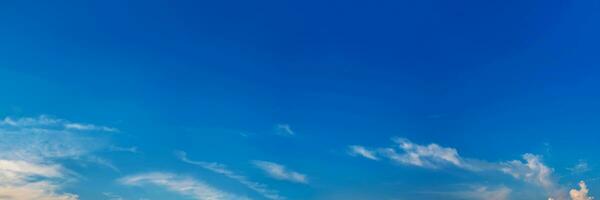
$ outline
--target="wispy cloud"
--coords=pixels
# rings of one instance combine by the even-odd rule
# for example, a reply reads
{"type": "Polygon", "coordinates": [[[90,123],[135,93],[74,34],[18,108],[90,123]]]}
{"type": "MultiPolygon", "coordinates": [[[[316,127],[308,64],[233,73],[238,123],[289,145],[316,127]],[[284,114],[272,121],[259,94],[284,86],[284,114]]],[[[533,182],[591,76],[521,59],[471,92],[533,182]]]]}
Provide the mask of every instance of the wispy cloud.
{"type": "Polygon", "coordinates": [[[218,163],[210,162],[196,161],[190,160],[185,152],[181,151],[175,151],[175,155],[183,162],[198,166],[208,170],[225,176],[236,181],[252,190],[253,190],[260,194],[266,198],[274,200],[282,200],[286,198],[279,195],[278,191],[272,190],[268,188],[265,184],[263,184],[249,180],[247,177],[240,175],[228,169],[225,165],[218,163]]]}
{"type": "Polygon", "coordinates": [[[427,191],[422,193],[431,194],[445,198],[450,198],[455,199],[453,198],[468,200],[506,200],[510,199],[510,194],[511,196],[512,190],[505,186],[493,186],[471,185],[461,185],[460,187],[452,189],[454,191],[447,191],[437,192],[427,191]]]}
{"type": "Polygon", "coordinates": [[[0,199],[33,199],[56,200],[77,200],[78,195],[61,192],[64,182],[73,178],[71,172],[63,167],[59,161],[66,160],[80,161],[84,158],[90,157],[93,151],[101,148],[103,142],[92,135],[88,135],[84,132],[92,130],[74,130],[66,127],[67,120],[50,117],[44,115],[34,118],[14,118],[6,117],[0,121],[0,168],[0,199]]]}
{"type": "Polygon", "coordinates": [[[118,129],[104,126],[97,126],[92,124],[88,124],[74,123],[68,122],[64,124],[64,125],[66,129],[78,130],[85,131],[97,131],[114,132],[118,132],[118,129]]]}
{"type": "Polygon", "coordinates": [[[378,160],[380,159],[376,156],[374,151],[369,150],[366,148],[362,146],[355,145],[351,145],[350,147],[349,145],[349,151],[348,153],[353,156],[361,156],[368,159],[374,160],[378,160]]]}
{"type": "Polygon", "coordinates": [[[89,156],[85,156],[83,159],[83,160],[103,166],[108,168],[111,169],[116,172],[120,172],[120,169],[116,166],[109,160],[105,159],[101,157],[91,155],[89,156]]]}
{"type": "Polygon", "coordinates": [[[111,146],[108,147],[108,150],[116,152],[121,152],[134,153],[140,153],[139,148],[135,146],[131,147],[124,147],[111,145],[111,146]]]}
{"type": "Polygon", "coordinates": [[[482,186],[478,187],[477,187],[472,190],[459,193],[458,195],[465,199],[480,200],[505,200],[509,199],[509,196],[512,190],[504,186],[496,188],[493,188],[482,186]]]}
{"type": "Polygon", "coordinates": [[[429,168],[439,168],[445,166],[451,165],[463,168],[471,169],[472,167],[460,157],[456,149],[452,148],[444,147],[434,143],[426,145],[422,145],[414,143],[407,139],[401,138],[393,138],[392,140],[395,144],[395,148],[378,148],[375,150],[369,150],[365,147],[356,145],[349,146],[351,155],[358,155],[373,160],[378,160],[378,156],[386,158],[400,164],[429,168]]]}
{"type": "Polygon", "coordinates": [[[515,160],[500,162],[490,162],[482,160],[461,157],[456,149],[442,146],[434,143],[426,145],[417,144],[402,138],[393,138],[394,143],[396,144],[395,148],[379,148],[375,151],[371,151],[364,147],[355,145],[349,147],[355,155],[359,155],[370,159],[375,158],[382,157],[403,165],[408,165],[426,168],[439,169],[448,166],[455,166],[469,171],[478,172],[501,172],[509,175],[519,180],[541,187],[550,196],[556,199],[566,199],[566,190],[558,185],[553,175],[554,170],[543,163],[541,157],[537,155],[527,153],[522,156],[522,160],[515,160]]]}
{"type": "Polygon", "coordinates": [[[91,124],[72,122],[67,120],[51,117],[47,115],[41,115],[37,117],[28,117],[18,118],[6,117],[0,122],[0,126],[10,126],[22,128],[32,127],[59,128],[70,130],[83,131],[93,131],[116,132],[120,130],[110,127],[91,124]]]}
{"type": "Polygon", "coordinates": [[[502,163],[501,171],[510,175],[517,179],[525,180],[525,181],[539,185],[547,189],[553,189],[555,186],[553,181],[551,177],[553,170],[540,161],[540,157],[532,154],[524,154],[523,157],[524,162],[516,160],[511,161],[502,163]]]}
{"type": "Polygon", "coordinates": [[[582,160],[580,160],[576,165],[567,169],[570,171],[574,174],[581,174],[590,171],[590,169],[589,165],[586,161],[582,160]]]}
{"type": "Polygon", "coordinates": [[[382,150],[383,154],[390,159],[399,163],[431,168],[437,168],[441,165],[449,164],[461,167],[467,166],[463,162],[456,149],[452,148],[442,147],[438,144],[420,145],[403,138],[394,138],[393,141],[398,145],[396,146],[404,152],[398,153],[392,148],[386,148],[382,150]]]}
{"type": "Polygon", "coordinates": [[[118,195],[108,192],[103,192],[105,193],[101,193],[108,199],[106,200],[124,200],[124,198],[118,195]]]}
{"type": "Polygon", "coordinates": [[[280,180],[284,180],[299,183],[304,183],[304,184],[308,183],[308,179],[307,179],[306,175],[287,169],[285,166],[272,162],[256,160],[257,161],[253,161],[254,165],[266,172],[270,177],[280,180]]]}
{"type": "Polygon", "coordinates": [[[118,180],[121,184],[132,186],[136,186],[153,185],[165,188],[166,190],[199,200],[245,200],[249,198],[233,194],[223,191],[205,183],[205,182],[189,177],[177,175],[172,173],[162,172],[151,172],[149,173],[143,173],[124,177],[118,180]]]}
{"type": "Polygon", "coordinates": [[[281,135],[288,135],[290,136],[295,135],[295,132],[292,130],[290,125],[288,124],[277,124],[275,128],[277,133],[281,135]]]}

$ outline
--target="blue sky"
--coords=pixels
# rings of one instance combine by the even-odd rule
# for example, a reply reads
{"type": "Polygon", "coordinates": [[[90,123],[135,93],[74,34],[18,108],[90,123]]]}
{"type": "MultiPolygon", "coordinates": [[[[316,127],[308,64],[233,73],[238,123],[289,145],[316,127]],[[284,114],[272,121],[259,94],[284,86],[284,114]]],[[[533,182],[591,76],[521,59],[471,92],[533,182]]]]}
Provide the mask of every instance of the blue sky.
{"type": "Polygon", "coordinates": [[[0,198],[20,200],[144,200],[185,199],[208,200],[260,199],[275,200],[323,200],[522,199],[589,200],[600,189],[598,155],[600,99],[599,36],[600,2],[583,0],[481,1],[260,1],[72,1],[50,2],[8,0],[0,4],[0,198]]]}

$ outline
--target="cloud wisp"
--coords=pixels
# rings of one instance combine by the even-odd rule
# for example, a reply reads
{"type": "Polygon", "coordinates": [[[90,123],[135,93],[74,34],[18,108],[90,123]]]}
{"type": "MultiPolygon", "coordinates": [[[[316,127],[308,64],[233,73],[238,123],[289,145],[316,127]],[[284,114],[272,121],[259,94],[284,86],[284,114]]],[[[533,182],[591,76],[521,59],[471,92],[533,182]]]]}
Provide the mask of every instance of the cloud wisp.
{"type": "Polygon", "coordinates": [[[268,175],[273,178],[280,180],[290,181],[291,182],[307,184],[308,180],[307,176],[298,172],[287,169],[285,166],[277,163],[266,161],[255,160],[253,163],[255,166],[262,170],[268,175]]]}
{"type": "Polygon", "coordinates": [[[295,132],[292,130],[290,125],[288,124],[277,124],[275,128],[277,134],[291,136],[295,135],[295,132]]]}
{"type": "Polygon", "coordinates": [[[101,126],[92,124],[72,122],[67,120],[51,117],[47,115],[41,115],[37,117],[30,117],[16,118],[6,117],[0,122],[0,126],[9,126],[25,128],[30,127],[43,127],[50,128],[71,130],[80,131],[91,131],[114,132],[118,132],[119,130],[113,127],[101,126]]]}
{"type": "Polygon", "coordinates": [[[202,181],[190,177],[182,176],[166,172],[151,172],[147,173],[137,174],[124,177],[118,180],[119,183],[130,186],[139,186],[152,185],[164,188],[169,191],[199,200],[248,200],[249,198],[229,193],[216,188],[202,181]]]}
{"type": "Polygon", "coordinates": [[[186,163],[198,166],[205,169],[224,176],[231,179],[236,181],[250,189],[258,193],[264,197],[268,199],[277,200],[282,200],[287,199],[280,195],[278,191],[273,190],[269,189],[267,185],[249,180],[247,177],[238,174],[230,170],[224,165],[219,163],[198,161],[191,160],[187,157],[187,153],[182,151],[174,151],[177,158],[186,163]]]}
{"type": "Polygon", "coordinates": [[[368,159],[375,160],[379,160],[379,158],[374,154],[377,154],[373,151],[369,150],[362,146],[356,145],[352,145],[350,146],[349,147],[349,154],[353,156],[360,156],[368,159]]]}

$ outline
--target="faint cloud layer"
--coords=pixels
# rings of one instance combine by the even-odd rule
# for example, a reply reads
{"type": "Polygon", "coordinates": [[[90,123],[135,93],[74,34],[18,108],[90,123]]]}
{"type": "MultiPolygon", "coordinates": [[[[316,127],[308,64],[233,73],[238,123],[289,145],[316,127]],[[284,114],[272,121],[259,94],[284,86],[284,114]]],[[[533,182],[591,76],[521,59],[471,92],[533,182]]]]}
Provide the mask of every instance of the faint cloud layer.
{"type": "Polygon", "coordinates": [[[291,128],[289,124],[277,124],[275,128],[276,129],[276,133],[282,135],[287,135],[291,136],[296,134],[295,133],[291,128]]]}
{"type": "Polygon", "coordinates": [[[121,152],[136,153],[140,153],[141,152],[137,149],[139,148],[134,146],[132,147],[124,147],[116,146],[112,145],[114,146],[109,146],[109,148],[108,148],[110,151],[121,152]]]}
{"type": "Polygon", "coordinates": [[[113,132],[117,132],[118,129],[110,127],[105,126],[101,126],[90,124],[71,122],[67,120],[55,118],[45,115],[40,115],[39,117],[33,118],[29,117],[17,118],[5,117],[1,122],[0,120],[0,125],[7,126],[22,127],[20,128],[31,127],[36,127],[59,128],[72,130],[87,131],[96,131],[113,132]]]}
{"type": "Polygon", "coordinates": [[[105,193],[101,193],[108,199],[106,200],[124,200],[124,198],[118,195],[108,192],[103,192],[105,193]]]}
{"type": "Polygon", "coordinates": [[[68,160],[90,162],[88,158],[97,158],[90,153],[103,147],[103,141],[87,131],[113,131],[117,129],[87,124],[83,126],[68,121],[43,115],[35,118],[13,118],[7,117],[0,121],[0,170],[0,199],[8,199],[27,200],[32,199],[55,200],[74,200],[79,199],[78,195],[60,192],[63,187],[63,183],[73,179],[72,173],[61,165],[59,161],[68,160]]]}
{"type": "Polygon", "coordinates": [[[128,176],[118,180],[122,185],[137,186],[152,185],[161,187],[173,192],[199,200],[247,200],[250,198],[235,195],[225,192],[203,182],[190,177],[180,176],[172,173],[160,172],[151,172],[149,173],[145,173],[128,176]]]}
{"type": "Polygon", "coordinates": [[[486,186],[479,186],[466,191],[455,192],[454,195],[462,199],[477,200],[505,200],[509,199],[509,196],[512,191],[512,190],[504,186],[499,187],[495,188],[491,188],[486,186]]]}
{"type": "Polygon", "coordinates": [[[581,160],[573,167],[567,169],[570,171],[574,174],[581,174],[590,171],[590,167],[589,167],[588,163],[582,160],[581,160]]]}

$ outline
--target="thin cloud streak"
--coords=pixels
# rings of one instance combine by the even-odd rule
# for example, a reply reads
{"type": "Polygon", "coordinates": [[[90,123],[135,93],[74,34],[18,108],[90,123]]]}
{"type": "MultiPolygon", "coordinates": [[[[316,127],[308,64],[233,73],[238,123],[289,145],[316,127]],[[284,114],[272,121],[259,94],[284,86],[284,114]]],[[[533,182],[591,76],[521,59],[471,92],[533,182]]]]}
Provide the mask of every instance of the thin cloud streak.
{"type": "Polygon", "coordinates": [[[295,135],[295,132],[292,130],[290,125],[288,124],[277,124],[276,126],[276,130],[278,134],[283,135],[287,135],[291,136],[295,135]]]}
{"type": "Polygon", "coordinates": [[[280,180],[282,180],[305,184],[308,183],[308,179],[306,175],[287,169],[286,167],[280,164],[272,162],[256,160],[257,161],[253,161],[253,164],[264,171],[265,172],[271,177],[280,180]]]}
{"type": "Polygon", "coordinates": [[[202,181],[189,177],[176,175],[176,174],[165,172],[151,172],[147,173],[137,174],[124,177],[118,180],[119,183],[130,186],[139,186],[152,185],[162,187],[172,192],[199,200],[249,200],[249,198],[240,196],[234,194],[228,193],[209,185],[202,181]]]}
{"type": "Polygon", "coordinates": [[[379,158],[374,154],[377,154],[373,151],[369,150],[366,148],[362,146],[356,145],[353,145],[349,146],[349,154],[353,156],[360,156],[368,159],[375,160],[379,160],[379,158]]]}
{"type": "Polygon", "coordinates": [[[228,169],[225,165],[218,163],[210,162],[196,161],[190,160],[185,152],[181,151],[174,151],[177,158],[186,163],[198,166],[208,170],[222,175],[236,181],[254,191],[260,194],[266,198],[274,200],[282,200],[287,199],[280,195],[278,191],[272,190],[270,189],[264,184],[256,182],[250,180],[246,177],[238,174],[228,169]]]}

